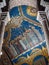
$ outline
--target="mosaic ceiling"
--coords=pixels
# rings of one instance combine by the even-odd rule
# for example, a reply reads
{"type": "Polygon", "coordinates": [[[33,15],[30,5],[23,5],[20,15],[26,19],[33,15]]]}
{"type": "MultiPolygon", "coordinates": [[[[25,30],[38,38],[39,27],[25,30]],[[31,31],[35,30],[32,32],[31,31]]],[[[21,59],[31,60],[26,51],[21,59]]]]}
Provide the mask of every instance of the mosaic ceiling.
{"type": "Polygon", "coordinates": [[[14,64],[15,65],[48,65],[48,56],[47,52],[45,39],[44,34],[42,27],[43,26],[39,23],[40,22],[36,20],[37,13],[37,9],[33,7],[24,5],[22,6],[18,6],[13,8],[9,11],[11,19],[11,22],[10,20],[6,27],[5,32],[4,38],[4,42],[7,46],[8,43],[7,49],[8,48],[6,52],[8,52],[9,55],[11,59],[14,64]],[[12,52],[11,56],[10,53],[10,52],[12,52]],[[22,44],[23,41],[24,44],[22,44]],[[11,50],[12,49],[12,51],[8,51],[11,50]],[[13,51],[14,49],[15,51],[16,52],[13,51]]]}

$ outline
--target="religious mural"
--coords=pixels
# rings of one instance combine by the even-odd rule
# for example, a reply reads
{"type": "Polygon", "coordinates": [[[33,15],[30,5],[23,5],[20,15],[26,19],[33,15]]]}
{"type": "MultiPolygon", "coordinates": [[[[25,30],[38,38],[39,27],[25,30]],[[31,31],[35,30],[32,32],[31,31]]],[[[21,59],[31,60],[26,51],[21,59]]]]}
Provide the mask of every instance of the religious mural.
{"type": "Polygon", "coordinates": [[[12,61],[14,65],[48,65],[49,60],[48,55],[47,48],[46,47],[46,43],[43,30],[42,26],[39,22],[39,21],[36,20],[37,10],[36,8],[30,6],[22,5],[23,6],[18,6],[13,8],[9,11],[11,19],[11,21],[9,21],[6,27],[4,37],[4,42],[6,45],[6,49],[7,47],[6,51],[11,59],[11,61],[12,61]]]}

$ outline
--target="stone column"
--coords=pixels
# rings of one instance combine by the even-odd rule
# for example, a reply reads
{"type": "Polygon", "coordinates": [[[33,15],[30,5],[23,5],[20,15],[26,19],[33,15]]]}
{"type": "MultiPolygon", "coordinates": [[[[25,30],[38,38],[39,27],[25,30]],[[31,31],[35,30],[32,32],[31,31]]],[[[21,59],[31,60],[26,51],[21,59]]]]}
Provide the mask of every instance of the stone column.
{"type": "Polygon", "coordinates": [[[43,11],[39,11],[37,16],[37,20],[39,20],[39,21],[42,25],[45,37],[47,47],[48,53],[49,55],[49,22],[47,18],[46,13],[43,11]]]}
{"type": "MultiPolygon", "coordinates": [[[[42,25],[45,37],[47,47],[48,53],[49,55],[49,29],[48,31],[46,20],[44,20],[43,22],[42,20],[42,25]]],[[[47,22],[48,22],[48,21],[47,20],[47,22]]]]}
{"type": "Polygon", "coordinates": [[[0,20],[0,56],[2,54],[1,49],[2,51],[3,40],[4,36],[5,24],[4,22],[0,20]]]}

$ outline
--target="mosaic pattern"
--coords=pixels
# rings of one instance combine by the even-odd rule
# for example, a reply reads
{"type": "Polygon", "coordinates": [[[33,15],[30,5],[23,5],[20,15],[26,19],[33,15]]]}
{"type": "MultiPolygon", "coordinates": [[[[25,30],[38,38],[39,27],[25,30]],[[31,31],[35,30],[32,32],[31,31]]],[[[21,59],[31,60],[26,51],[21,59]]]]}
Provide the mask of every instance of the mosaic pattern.
{"type": "MultiPolygon", "coordinates": [[[[48,61],[49,61],[48,57],[48,53],[46,48],[46,44],[44,36],[44,34],[41,24],[40,25],[39,21],[36,20],[37,11],[38,10],[33,7],[22,5],[24,6],[20,6],[12,8],[9,13],[10,13],[11,19],[11,20],[7,25],[5,31],[4,39],[4,43],[8,43],[8,50],[12,50],[11,49],[13,50],[11,51],[13,55],[11,56],[12,58],[11,59],[14,64],[15,65],[48,65],[48,61]],[[37,43],[33,46],[30,48],[30,47],[26,50],[24,50],[25,46],[26,47],[23,43],[22,45],[22,38],[26,37],[26,34],[29,36],[33,43],[33,40],[35,44],[35,40],[37,42],[38,41],[39,42],[37,45],[37,43]],[[31,31],[33,30],[34,31],[34,35],[32,32],[30,32],[28,34],[28,32],[31,28],[31,31]],[[21,43],[21,46],[17,44],[20,43],[21,43]],[[21,40],[21,42],[17,42],[20,40],[21,40]],[[14,53],[13,49],[14,51],[15,49],[15,55],[14,53]],[[23,47],[23,51],[21,48],[23,47]],[[33,35],[30,34],[32,33],[33,35]]],[[[28,43],[28,37],[27,40],[23,41],[25,43],[26,41],[29,47],[29,44],[32,44],[30,43],[28,43]]]]}
{"type": "Polygon", "coordinates": [[[46,47],[46,43],[44,42],[41,44],[39,46],[35,47],[35,48],[31,49],[28,51],[20,55],[21,55],[16,58],[12,61],[17,64],[16,65],[19,65],[19,64],[22,65],[22,64],[25,64],[25,63],[29,65],[32,65],[32,64],[35,65],[36,63],[37,65],[43,65],[43,64],[48,65],[48,60],[47,61],[48,57],[47,56],[49,55],[47,54],[46,50],[47,51],[47,49],[45,47],[46,47]],[[42,44],[43,44],[43,45],[42,44]],[[41,45],[42,45],[42,46],[41,45]],[[45,52],[44,52],[45,51],[45,52]]]}

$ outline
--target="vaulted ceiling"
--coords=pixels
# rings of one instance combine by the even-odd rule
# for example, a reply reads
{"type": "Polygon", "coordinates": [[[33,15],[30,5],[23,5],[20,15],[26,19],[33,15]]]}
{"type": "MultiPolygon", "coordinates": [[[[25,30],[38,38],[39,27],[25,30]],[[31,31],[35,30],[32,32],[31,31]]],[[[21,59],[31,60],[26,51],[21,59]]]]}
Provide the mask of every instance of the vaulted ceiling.
{"type": "MultiPolygon", "coordinates": [[[[10,10],[8,9],[9,5],[9,1],[11,0],[6,0],[6,6],[3,8],[2,9],[3,12],[6,11],[10,10]]],[[[44,7],[40,5],[40,0],[37,0],[38,8],[40,11],[42,10],[46,10],[45,9],[44,7]]],[[[2,0],[0,0],[1,3],[2,0]]]]}

